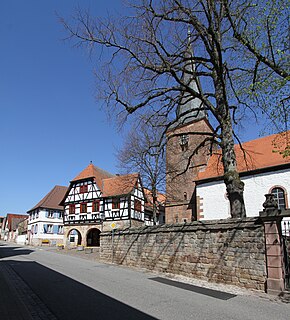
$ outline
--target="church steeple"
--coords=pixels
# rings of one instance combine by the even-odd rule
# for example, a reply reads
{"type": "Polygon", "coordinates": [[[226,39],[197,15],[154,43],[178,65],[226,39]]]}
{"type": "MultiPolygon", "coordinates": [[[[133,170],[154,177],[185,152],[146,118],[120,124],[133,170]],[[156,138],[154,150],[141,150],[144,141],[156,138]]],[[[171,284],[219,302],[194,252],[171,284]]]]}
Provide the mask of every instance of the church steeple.
{"type": "MultiPolygon", "coordinates": [[[[177,108],[176,113],[177,126],[183,125],[193,121],[201,119],[207,117],[207,114],[202,102],[199,98],[193,98],[189,92],[183,92],[179,104],[177,108]]],[[[186,50],[184,54],[184,69],[182,77],[182,82],[187,86],[191,88],[194,92],[200,93],[201,91],[199,80],[195,74],[195,65],[191,43],[191,39],[190,30],[188,30],[188,42],[186,50]]]]}

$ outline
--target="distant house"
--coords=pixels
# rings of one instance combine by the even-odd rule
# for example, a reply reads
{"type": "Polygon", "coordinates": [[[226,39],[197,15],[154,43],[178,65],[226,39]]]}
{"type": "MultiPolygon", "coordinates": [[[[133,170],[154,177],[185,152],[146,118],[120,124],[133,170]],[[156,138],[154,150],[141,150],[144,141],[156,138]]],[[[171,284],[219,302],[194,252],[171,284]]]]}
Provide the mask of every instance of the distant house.
{"type": "Polygon", "coordinates": [[[18,234],[17,230],[19,223],[27,219],[28,217],[28,215],[20,214],[14,214],[8,213],[4,220],[2,224],[2,235],[4,240],[7,241],[15,241],[18,234]]]}
{"type": "Polygon", "coordinates": [[[63,244],[63,215],[64,211],[63,207],[59,203],[63,198],[68,188],[64,186],[55,186],[52,190],[31,209],[27,213],[29,214],[28,229],[28,240],[29,244],[34,245],[39,245],[46,244],[55,245],[59,243],[63,244]]]}
{"type": "Polygon", "coordinates": [[[4,216],[0,216],[0,239],[4,239],[3,238],[4,235],[2,229],[3,231],[3,224],[5,217],[4,216]]]}
{"type": "Polygon", "coordinates": [[[100,233],[104,230],[108,231],[115,227],[123,228],[125,227],[145,225],[144,211],[145,197],[141,181],[139,174],[117,175],[112,174],[95,166],[91,163],[78,175],[70,182],[70,185],[60,204],[65,207],[64,222],[64,232],[66,245],[100,246],[100,233]]]}
{"type": "MultiPolygon", "coordinates": [[[[144,213],[145,225],[152,225],[154,224],[153,215],[153,198],[150,190],[145,188],[144,187],[144,192],[146,197],[145,204],[145,211],[144,213]]],[[[157,195],[155,206],[156,206],[156,212],[157,224],[164,224],[165,222],[165,200],[166,198],[164,194],[158,192],[157,195]]]]}
{"type": "Polygon", "coordinates": [[[21,244],[24,245],[28,243],[28,233],[27,235],[28,227],[28,216],[26,219],[20,222],[19,223],[16,231],[17,235],[15,239],[15,241],[17,244],[21,244]]]}

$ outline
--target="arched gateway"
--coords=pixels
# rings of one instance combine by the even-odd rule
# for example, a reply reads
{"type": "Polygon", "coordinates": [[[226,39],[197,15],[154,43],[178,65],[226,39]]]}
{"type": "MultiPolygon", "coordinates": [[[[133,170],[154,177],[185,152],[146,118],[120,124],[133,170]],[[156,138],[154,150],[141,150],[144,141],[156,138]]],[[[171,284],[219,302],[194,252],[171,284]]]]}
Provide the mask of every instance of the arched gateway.
{"type": "Polygon", "coordinates": [[[91,228],[87,233],[87,246],[98,247],[100,246],[100,235],[101,231],[100,230],[96,228],[91,228]]]}
{"type": "Polygon", "coordinates": [[[76,229],[73,229],[69,231],[67,238],[68,243],[70,246],[74,246],[81,245],[82,241],[82,237],[80,232],[76,229]]]}

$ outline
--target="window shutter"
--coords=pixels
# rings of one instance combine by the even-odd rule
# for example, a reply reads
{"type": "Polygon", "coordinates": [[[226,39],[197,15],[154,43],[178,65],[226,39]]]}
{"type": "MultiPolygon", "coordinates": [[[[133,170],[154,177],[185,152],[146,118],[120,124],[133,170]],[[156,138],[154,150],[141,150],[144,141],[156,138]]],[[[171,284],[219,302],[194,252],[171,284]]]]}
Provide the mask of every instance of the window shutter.
{"type": "Polygon", "coordinates": [[[58,233],[58,225],[54,225],[53,228],[53,233],[56,234],[58,233]]]}
{"type": "Polygon", "coordinates": [[[45,212],[45,216],[47,219],[48,215],[48,210],[46,210],[45,212]]]}
{"type": "Polygon", "coordinates": [[[44,224],[43,227],[44,233],[47,233],[47,224],[44,224]]]}

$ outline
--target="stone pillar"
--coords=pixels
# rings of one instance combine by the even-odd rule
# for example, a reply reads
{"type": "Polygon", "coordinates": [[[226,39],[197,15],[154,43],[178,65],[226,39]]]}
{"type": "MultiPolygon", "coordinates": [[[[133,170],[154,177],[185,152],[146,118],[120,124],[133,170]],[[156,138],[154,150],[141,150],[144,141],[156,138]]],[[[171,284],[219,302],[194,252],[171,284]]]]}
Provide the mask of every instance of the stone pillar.
{"type": "Polygon", "coordinates": [[[281,210],[278,210],[276,201],[271,193],[266,195],[266,200],[263,205],[264,210],[260,212],[260,217],[262,218],[264,225],[265,236],[266,256],[267,280],[266,289],[267,293],[277,295],[281,293],[285,289],[284,276],[284,262],[282,238],[281,225],[282,217],[280,216],[281,210]]]}

